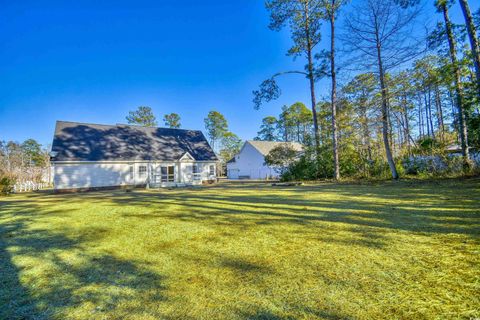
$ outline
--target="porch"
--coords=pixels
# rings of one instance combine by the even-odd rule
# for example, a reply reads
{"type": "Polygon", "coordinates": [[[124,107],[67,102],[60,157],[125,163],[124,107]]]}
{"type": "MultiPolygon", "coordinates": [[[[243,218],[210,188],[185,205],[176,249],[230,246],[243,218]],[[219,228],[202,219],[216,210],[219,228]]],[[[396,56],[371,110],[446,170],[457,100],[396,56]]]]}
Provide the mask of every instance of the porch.
{"type": "Polygon", "coordinates": [[[147,171],[149,172],[147,183],[148,187],[154,188],[163,187],[179,187],[186,186],[201,185],[203,181],[216,180],[216,173],[215,163],[201,163],[190,161],[179,161],[175,163],[150,163],[147,171]]]}

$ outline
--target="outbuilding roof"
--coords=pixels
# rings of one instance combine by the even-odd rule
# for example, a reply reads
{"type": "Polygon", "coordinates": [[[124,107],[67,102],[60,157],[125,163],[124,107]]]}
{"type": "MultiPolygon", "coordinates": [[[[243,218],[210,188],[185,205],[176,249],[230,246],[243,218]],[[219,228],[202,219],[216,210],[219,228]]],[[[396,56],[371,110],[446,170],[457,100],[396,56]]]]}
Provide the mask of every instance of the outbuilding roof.
{"type": "Polygon", "coordinates": [[[269,154],[272,149],[280,145],[286,145],[290,146],[293,150],[300,152],[303,150],[303,145],[297,142],[288,142],[270,141],[248,140],[247,142],[253,146],[256,149],[263,155],[265,156],[269,154]]]}
{"type": "Polygon", "coordinates": [[[52,161],[130,161],[134,160],[153,161],[177,161],[187,152],[197,161],[218,161],[217,157],[201,131],[127,125],[113,125],[93,124],[63,121],[57,121],[52,146],[52,161]]]}

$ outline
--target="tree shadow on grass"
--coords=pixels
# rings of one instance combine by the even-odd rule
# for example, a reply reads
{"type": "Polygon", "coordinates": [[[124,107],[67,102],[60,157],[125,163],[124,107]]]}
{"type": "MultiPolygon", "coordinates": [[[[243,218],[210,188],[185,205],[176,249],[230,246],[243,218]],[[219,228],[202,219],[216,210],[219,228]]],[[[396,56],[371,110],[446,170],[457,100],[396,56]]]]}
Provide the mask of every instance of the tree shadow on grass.
{"type": "Polygon", "coordinates": [[[126,260],[107,253],[88,254],[88,248],[107,231],[99,230],[71,235],[56,231],[33,228],[34,222],[44,214],[55,214],[59,212],[41,207],[30,201],[0,201],[0,306],[0,319],[42,319],[63,318],[70,313],[80,309],[91,318],[121,318],[130,317],[136,314],[162,317],[153,310],[145,310],[145,306],[129,303],[140,297],[145,304],[161,302],[166,299],[162,293],[166,289],[163,283],[165,279],[162,275],[149,271],[147,263],[126,260]]]}
{"type": "MultiPolygon", "coordinates": [[[[266,187],[256,188],[263,191],[250,193],[236,187],[215,187],[213,192],[202,191],[198,192],[175,191],[171,192],[157,191],[140,192],[135,195],[112,197],[112,203],[119,204],[150,207],[158,207],[158,217],[186,220],[209,220],[221,224],[243,225],[285,223],[305,225],[318,221],[348,224],[352,225],[352,231],[364,234],[366,230],[372,235],[370,228],[379,228],[435,234],[444,234],[455,233],[477,237],[480,232],[480,207],[475,199],[480,199],[480,195],[474,183],[467,185],[466,190],[459,194],[458,188],[441,185],[435,188],[430,185],[415,186],[409,183],[385,187],[345,185],[309,186],[283,189],[266,187]],[[305,198],[306,195],[322,194],[322,192],[340,195],[338,199],[331,200],[320,197],[305,198]],[[182,207],[174,213],[163,209],[166,203],[182,207]]],[[[157,213],[150,213],[150,218],[154,218],[157,213]]],[[[139,213],[138,218],[148,218],[139,213]]]]}
{"type": "MultiPolygon", "coordinates": [[[[29,228],[43,215],[64,215],[65,212],[50,210],[48,206],[58,201],[71,202],[73,207],[97,202],[107,208],[116,207],[119,217],[137,218],[144,220],[161,218],[174,221],[197,222],[221,227],[225,231],[218,237],[237,237],[239,230],[250,228],[260,229],[283,224],[293,226],[291,234],[271,233],[275,237],[300,237],[317,239],[321,241],[383,249],[391,231],[414,232],[436,235],[453,233],[478,239],[480,232],[479,223],[478,187],[470,186],[461,192],[455,188],[407,185],[400,184],[395,187],[342,185],[304,186],[296,188],[242,187],[219,187],[190,190],[158,190],[126,192],[99,192],[65,196],[55,195],[42,196],[43,206],[36,206],[37,195],[14,202],[0,202],[0,271],[5,270],[0,289],[0,304],[8,306],[0,311],[0,318],[13,319],[39,319],[58,318],[74,309],[88,310],[90,318],[126,318],[151,312],[153,317],[166,317],[147,305],[164,301],[164,276],[151,272],[146,262],[125,260],[106,252],[88,255],[85,248],[95,245],[95,235],[108,233],[107,229],[90,232],[67,233],[50,230],[29,228]],[[48,268],[41,280],[24,276],[35,268],[20,259],[31,259],[48,268]],[[347,239],[338,236],[336,225],[341,225],[341,231],[355,235],[347,239]],[[131,300],[143,302],[142,306],[129,304],[131,300]],[[121,210],[124,205],[130,208],[124,214],[121,210]],[[341,197],[332,199],[334,192],[341,197]],[[322,197],[323,192],[331,197],[322,197]]],[[[205,261],[195,261],[209,267],[226,269],[245,276],[241,280],[255,282],[273,271],[257,261],[236,255],[217,258],[211,266],[211,255],[200,253],[190,258],[205,257],[205,261]]],[[[290,319],[272,309],[244,308],[238,317],[248,319],[290,319]]],[[[291,306],[292,314],[303,314],[307,318],[342,319],[349,318],[328,310],[302,309],[298,306],[291,306]]],[[[269,233],[278,229],[270,228],[269,233]]]]}
{"type": "MultiPolygon", "coordinates": [[[[303,314],[305,319],[313,319],[336,320],[348,320],[353,318],[346,315],[340,314],[332,311],[324,310],[313,310],[309,308],[302,307],[296,306],[289,306],[294,310],[299,313],[303,314]]],[[[292,320],[299,318],[295,316],[285,316],[279,315],[274,312],[268,310],[261,309],[254,311],[246,311],[240,312],[240,316],[242,319],[253,320],[292,320]]]]}
{"type": "Polygon", "coordinates": [[[253,273],[265,272],[269,271],[269,268],[262,266],[258,264],[247,261],[243,259],[237,258],[230,258],[226,257],[222,259],[221,266],[226,267],[239,272],[244,273],[255,272],[253,273]]]}

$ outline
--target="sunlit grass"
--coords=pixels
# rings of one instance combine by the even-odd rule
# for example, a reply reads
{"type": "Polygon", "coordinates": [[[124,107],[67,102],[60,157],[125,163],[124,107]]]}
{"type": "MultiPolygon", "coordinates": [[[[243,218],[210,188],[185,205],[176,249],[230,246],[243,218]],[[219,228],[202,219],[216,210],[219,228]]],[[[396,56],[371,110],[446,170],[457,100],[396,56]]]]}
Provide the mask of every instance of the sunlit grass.
{"type": "Polygon", "coordinates": [[[385,183],[375,185],[327,184],[275,188],[265,184],[226,184],[194,189],[118,191],[75,194],[26,194],[0,198],[0,319],[322,319],[364,319],[471,318],[480,317],[480,179],[385,183]]]}

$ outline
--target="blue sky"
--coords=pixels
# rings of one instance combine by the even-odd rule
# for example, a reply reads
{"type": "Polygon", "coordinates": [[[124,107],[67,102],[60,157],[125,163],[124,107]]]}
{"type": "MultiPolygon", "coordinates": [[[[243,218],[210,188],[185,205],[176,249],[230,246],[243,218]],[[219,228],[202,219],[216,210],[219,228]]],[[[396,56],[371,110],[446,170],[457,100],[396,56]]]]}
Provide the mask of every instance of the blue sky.
{"type": "MultiPolygon", "coordinates": [[[[164,113],[176,112],[181,115],[183,128],[204,130],[203,120],[210,110],[218,110],[226,116],[231,130],[245,140],[255,137],[263,117],[278,114],[282,105],[301,101],[307,104],[309,100],[308,85],[304,77],[292,75],[279,81],[283,92],[281,99],[266,105],[259,111],[253,109],[251,92],[263,80],[277,71],[302,68],[303,61],[294,61],[285,55],[291,43],[287,32],[273,32],[267,28],[269,16],[261,0],[227,1],[223,0],[147,1],[19,1],[3,2],[0,14],[0,140],[24,140],[31,137],[46,145],[51,142],[55,121],[62,120],[110,124],[123,123],[128,112],[141,105],[151,106],[161,124],[164,113]]],[[[327,80],[318,83],[318,97],[327,96],[329,90],[327,80]]],[[[326,45],[330,39],[326,27],[323,41],[326,45]]],[[[470,1],[475,10],[475,1],[470,1]]]]}

